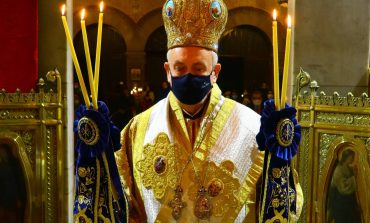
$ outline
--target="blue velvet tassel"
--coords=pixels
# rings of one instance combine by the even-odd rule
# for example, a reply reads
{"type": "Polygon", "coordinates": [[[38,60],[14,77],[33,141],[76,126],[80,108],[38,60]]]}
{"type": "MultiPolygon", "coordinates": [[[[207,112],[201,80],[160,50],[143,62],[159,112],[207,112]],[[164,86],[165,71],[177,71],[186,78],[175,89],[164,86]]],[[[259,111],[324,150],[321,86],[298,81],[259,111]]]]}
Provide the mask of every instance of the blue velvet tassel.
{"type": "Polygon", "coordinates": [[[264,103],[264,108],[262,113],[260,130],[256,137],[259,150],[265,151],[265,156],[262,180],[262,193],[260,199],[260,210],[259,223],[272,222],[289,222],[289,214],[296,214],[296,192],[294,179],[291,170],[291,159],[296,155],[301,137],[301,128],[296,119],[296,109],[288,105],[280,111],[275,110],[274,100],[269,100],[264,103]]]}
{"type": "Polygon", "coordinates": [[[127,201],[123,190],[113,152],[120,148],[120,130],[110,121],[109,114],[109,109],[103,101],[98,101],[98,111],[86,108],[86,106],[81,105],[76,112],[76,119],[74,122],[74,130],[76,138],[76,151],[78,156],[76,162],[76,192],[74,204],[74,212],[75,222],[87,222],[87,220],[94,222],[94,217],[101,221],[105,222],[104,219],[115,219],[115,222],[127,222],[126,214],[127,201]],[[118,201],[114,201],[110,205],[110,197],[108,179],[108,171],[110,174],[110,178],[115,189],[118,195],[118,201]],[[105,168],[103,157],[103,153],[105,153],[109,170],[105,168]],[[113,206],[114,211],[113,215],[108,208],[113,206]],[[95,208],[97,204],[97,211],[95,208]]]}

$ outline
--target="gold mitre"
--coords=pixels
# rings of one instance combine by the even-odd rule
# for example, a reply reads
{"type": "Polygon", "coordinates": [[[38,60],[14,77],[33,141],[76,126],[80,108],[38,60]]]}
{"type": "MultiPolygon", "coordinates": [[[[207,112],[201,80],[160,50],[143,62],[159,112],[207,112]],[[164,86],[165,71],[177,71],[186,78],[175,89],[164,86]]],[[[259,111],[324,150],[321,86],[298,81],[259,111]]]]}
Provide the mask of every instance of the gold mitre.
{"type": "Polygon", "coordinates": [[[162,14],[168,39],[168,49],[183,46],[196,46],[206,48],[217,52],[218,48],[218,41],[224,30],[227,20],[228,15],[226,6],[222,0],[167,0],[163,7],[162,14]]]}

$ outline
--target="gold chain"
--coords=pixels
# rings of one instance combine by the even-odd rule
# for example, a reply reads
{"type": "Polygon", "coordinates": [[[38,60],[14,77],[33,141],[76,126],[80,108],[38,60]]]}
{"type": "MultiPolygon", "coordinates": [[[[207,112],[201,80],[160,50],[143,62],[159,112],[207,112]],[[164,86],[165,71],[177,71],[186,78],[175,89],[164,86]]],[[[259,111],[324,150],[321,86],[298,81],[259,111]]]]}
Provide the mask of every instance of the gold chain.
{"type": "MultiPolygon", "coordinates": [[[[205,129],[209,123],[213,122],[220,108],[223,103],[224,99],[221,94],[221,97],[218,103],[214,109],[211,114],[204,118],[201,124],[200,133],[200,137],[197,141],[192,153],[190,154],[186,163],[184,167],[181,172],[179,182],[178,180],[178,185],[182,184],[181,183],[182,177],[185,170],[189,163],[191,161],[192,165],[196,178],[198,182],[199,186],[202,186],[201,179],[200,181],[200,176],[194,164],[193,159],[195,153],[199,150],[200,146],[204,139],[206,134],[205,129]]],[[[208,164],[207,166],[204,179],[203,180],[203,184],[205,180],[207,175],[208,169],[208,164]]],[[[208,156],[207,159],[208,161],[208,156]]]]}

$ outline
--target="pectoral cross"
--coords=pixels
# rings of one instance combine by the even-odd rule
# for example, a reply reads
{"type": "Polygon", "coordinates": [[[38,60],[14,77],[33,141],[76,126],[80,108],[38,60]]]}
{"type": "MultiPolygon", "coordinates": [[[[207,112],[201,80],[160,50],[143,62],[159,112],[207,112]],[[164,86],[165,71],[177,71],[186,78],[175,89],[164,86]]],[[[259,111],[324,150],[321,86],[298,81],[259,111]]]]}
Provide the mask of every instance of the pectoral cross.
{"type": "Polygon", "coordinates": [[[182,195],[183,191],[181,187],[179,186],[177,186],[175,190],[175,194],[174,198],[170,201],[169,206],[171,207],[172,211],[172,215],[175,220],[177,220],[180,218],[182,209],[183,208],[186,206],[186,203],[182,201],[182,195]]]}

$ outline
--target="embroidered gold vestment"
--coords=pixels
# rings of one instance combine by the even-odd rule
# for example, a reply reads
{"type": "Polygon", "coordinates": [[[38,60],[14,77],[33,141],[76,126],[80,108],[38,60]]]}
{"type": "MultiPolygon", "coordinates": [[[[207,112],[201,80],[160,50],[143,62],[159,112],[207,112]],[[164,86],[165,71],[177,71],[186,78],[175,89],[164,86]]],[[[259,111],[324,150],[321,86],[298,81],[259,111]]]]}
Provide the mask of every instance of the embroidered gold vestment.
{"type": "MultiPolygon", "coordinates": [[[[198,126],[192,127],[184,117],[183,112],[172,92],[164,99],[146,111],[134,117],[121,133],[121,141],[122,147],[115,155],[122,182],[131,205],[131,221],[137,222],[256,222],[256,206],[256,194],[257,182],[262,173],[263,163],[263,152],[258,151],[255,137],[259,130],[260,122],[260,116],[247,107],[229,99],[223,97],[219,88],[215,83],[211,92],[208,104],[204,111],[198,126]],[[204,187],[209,204],[205,205],[199,202],[199,189],[204,187]],[[201,212],[204,207],[209,207],[208,218],[199,219],[197,213],[201,212]],[[175,189],[181,187],[181,199],[174,199],[178,194],[175,189]],[[178,219],[174,219],[174,212],[179,215],[178,219]]],[[[296,185],[298,193],[297,209],[302,208],[302,195],[300,187],[296,185]]],[[[301,210],[297,210],[298,216],[301,210]]]]}

